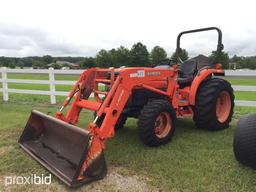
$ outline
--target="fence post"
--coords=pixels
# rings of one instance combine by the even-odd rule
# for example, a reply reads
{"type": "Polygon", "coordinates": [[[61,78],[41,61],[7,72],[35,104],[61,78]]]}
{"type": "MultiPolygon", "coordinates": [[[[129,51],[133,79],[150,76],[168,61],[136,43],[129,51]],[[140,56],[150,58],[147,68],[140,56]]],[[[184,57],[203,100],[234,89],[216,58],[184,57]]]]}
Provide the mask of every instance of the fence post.
{"type": "Polygon", "coordinates": [[[49,73],[50,89],[50,100],[51,104],[56,104],[55,88],[55,83],[54,70],[53,68],[49,68],[49,73]]]}
{"type": "Polygon", "coordinates": [[[7,74],[7,69],[6,67],[2,67],[2,83],[3,97],[3,101],[7,102],[9,99],[8,93],[8,89],[7,74]]]}

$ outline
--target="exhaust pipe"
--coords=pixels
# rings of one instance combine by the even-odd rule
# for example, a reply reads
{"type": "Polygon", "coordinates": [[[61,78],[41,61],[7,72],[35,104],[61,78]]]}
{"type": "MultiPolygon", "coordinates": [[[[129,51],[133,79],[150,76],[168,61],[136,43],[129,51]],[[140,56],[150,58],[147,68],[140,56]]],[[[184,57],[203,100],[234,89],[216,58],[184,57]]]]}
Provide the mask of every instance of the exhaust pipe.
{"type": "Polygon", "coordinates": [[[104,178],[107,172],[106,164],[103,152],[100,153],[89,165],[83,173],[81,178],[81,170],[83,169],[83,165],[86,160],[91,144],[91,137],[89,132],[78,127],[67,123],[58,119],[42,113],[38,111],[33,110],[22,134],[19,140],[19,144],[25,151],[66,184],[71,187],[75,187],[96,180],[104,178]]]}

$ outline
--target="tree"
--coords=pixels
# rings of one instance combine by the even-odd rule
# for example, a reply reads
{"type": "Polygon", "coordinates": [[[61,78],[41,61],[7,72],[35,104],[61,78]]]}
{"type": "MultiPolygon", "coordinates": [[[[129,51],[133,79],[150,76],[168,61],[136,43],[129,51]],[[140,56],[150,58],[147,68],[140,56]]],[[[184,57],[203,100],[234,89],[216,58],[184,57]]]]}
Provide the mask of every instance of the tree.
{"type": "MultiPolygon", "coordinates": [[[[181,51],[179,55],[180,59],[183,61],[185,61],[189,58],[188,53],[185,49],[181,49],[181,51]]],[[[171,59],[178,63],[179,62],[180,62],[178,58],[177,57],[177,56],[176,52],[174,52],[171,57],[171,59]]]]}
{"type": "Polygon", "coordinates": [[[241,68],[241,66],[242,58],[237,56],[238,55],[234,55],[231,59],[230,57],[229,64],[229,68],[238,69],[236,68],[241,68]]]}
{"type": "Polygon", "coordinates": [[[100,67],[108,67],[112,66],[111,56],[110,56],[109,52],[103,49],[102,50],[97,53],[99,54],[97,54],[95,59],[96,61],[96,65],[100,67]]]}
{"type": "Polygon", "coordinates": [[[113,49],[112,49],[108,51],[108,53],[110,57],[111,68],[112,67],[118,67],[119,66],[118,61],[119,63],[118,58],[119,60],[117,50],[113,49]]]}
{"type": "Polygon", "coordinates": [[[23,63],[22,59],[19,59],[17,62],[16,66],[20,67],[22,70],[24,66],[24,61],[23,63]]]}
{"type": "Polygon", "coordinates": [[[241,68],[256,69],[256,58],[255,56],[252,56],[248,57],[241,57],[241,61],[240,63],[242,64],[239,64],[243,67],[241,68]]]}
{"type": "Polygon", "coordinates": [[[2,56],[1,59],[1,65],[5,67],[8,67],[10,62],[9,63],[9,58],[2,56]]]}
{"type": "Polygon", "coordinates": [[[21,59],[24,64],[25,67],[32,67],[33,63],[33,59],[28,57],[23,58],[21,59]]]}
{"type": "Polygon", "coordinates": [[[46,55],[42,57],[43,62],[46,62],[44,63],[49,64],[53,62],[53,58],[49,55],[46,55]]]}
{"type": "Polygon", "coordinates": [[[9,66],[9,68],[14,69],[15,68],[15,64],[14,63],[10,63],[9,66]]]}
{"type": "Polygon", "coordinates": [[[34,69],[43,68],[44,68],[44,63],[43,65],[40,61],[34,60],[33,63],[33,65],[32,65],[34,69]]]}
{"type": "Polygon", "coordinates": [[[111,63],[113,64],[113,68],[114,67],[129,66],[131,62],[130,53],[129,49],[126,48],[122,46],[117,49],[113,49],[109,51],[109,53],[111,57],[111,63]]]}
{"type": "Polygon", "coordinates": [[[57,64],[58,63],[53,63],[51,67],[53,67],[55,69],[61,69],[61,65],[57,64]]]}
{"type": "Polygon", "coordinates": [[[224,69],[227,69],[229,65],[229,57],[227,52],[221,51],[212,51],[211,55],[209,56],[210,62],[215,63],[221,63],[224,69]]]}
{"type": "Polygon", "coordinates": [[[120,46],[117,50],[118,57],[119,67],[122,66],[129,66],[131,62],[130,52],[129,49],[126,48],[122,46],[120,46]]]}
{"type": "Polygon", "coordinates": [[[96,62],[94,58],[92,57],[85,57],[82,62],[81,67],[84,68],[88,68],[95,67],[96,66],[96,62]]]}
{"type": "Polygon", "coordinates": [[[167,59],[167,54],[165,50],[159,46],[155,46],[152,50],[150,54],[151,64],[156,65],[160,63],[162,61],[167,59]]]}
{"type": "Polygon", "coordinates": [[[131,58],[131,66],[150,66],[149,57],[149,52],[147,50],[146,46],[139,42],[135,44],[134,44],[130,52],[131,58]]]}
{"type": "Polygon", "coordinates": [[[231,59],[230,57],[230,61],[233,62],[241,62],[241,57],[239,57],[236,55],[234,55],[231,59]]]}

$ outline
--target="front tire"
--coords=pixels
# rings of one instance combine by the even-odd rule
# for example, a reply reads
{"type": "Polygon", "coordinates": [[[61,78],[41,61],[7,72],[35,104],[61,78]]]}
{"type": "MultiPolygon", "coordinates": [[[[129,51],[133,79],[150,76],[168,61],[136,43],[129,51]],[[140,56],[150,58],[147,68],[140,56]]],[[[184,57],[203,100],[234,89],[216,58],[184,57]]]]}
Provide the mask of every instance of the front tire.
{"type": "Polygon", "coordinates": [[[211,79],[206,81],[201,84],[197,92],[196,99],[196,103],[194,109],[194,121],[197,127],[202,129],[213,130],[221,130],[227,128],[232,119],[234,104],[234,97],[233,90],[229,82],[223,79],[217,78],[211,79]]]}
{"type": "Polygon", "coordinates": [[[115,130],[117,130],[115,131],[123,129],[124,126],[126,122],[127,118],[125,115],[120,115],[119,120],[118,118],[117,122],[115,126],[115,130]]]}
{"type": "MultiPolygon", "coordinates": [[[[116,123],[116,124],[114,128],[116,132],[117,131],[123,129],[124,126],[126,122],[127,118],[126,116],[121,114],[116,123]]],[[[105,114],[103,114],[98,120],[96,123],[98,127],[100,127],[105,117],[105,114]]],[[[96,112],[94,112],[94,119],[96,116],[96,112]]]]}
{"type": "Polygon", "coordinates": [[[162,145],[168,143],[171,139],[173,135],[176,128],[176,112],[167,100],[159,99],[154,99],[149,102],[149,103],[145,105],[141,111],[138,122],[139,134],[140,137],[144,144],[148,145],[149,146],[157,146],[162,145]]]}

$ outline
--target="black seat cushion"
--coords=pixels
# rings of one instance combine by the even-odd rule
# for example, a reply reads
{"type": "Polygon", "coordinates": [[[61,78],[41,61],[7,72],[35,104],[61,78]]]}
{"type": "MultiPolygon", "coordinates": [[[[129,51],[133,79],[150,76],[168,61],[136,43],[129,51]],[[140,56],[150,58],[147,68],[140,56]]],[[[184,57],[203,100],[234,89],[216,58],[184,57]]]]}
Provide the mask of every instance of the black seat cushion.
{"type": "Polygon", "coordinates": [[[182,87],[186,86],[191,85],[192,81],[193,81],[193,77],[190,77],[186,78],[178,78],[178,82],[181,87],[182,87]]]}
{"type": "Polygon", "coordinates": [[[197,61],[193,59],[191,59],[182,63],[179,69],[179,75],[178,82],[180,86],[181,87],[190,86],[197,72],[197,61]]]}

